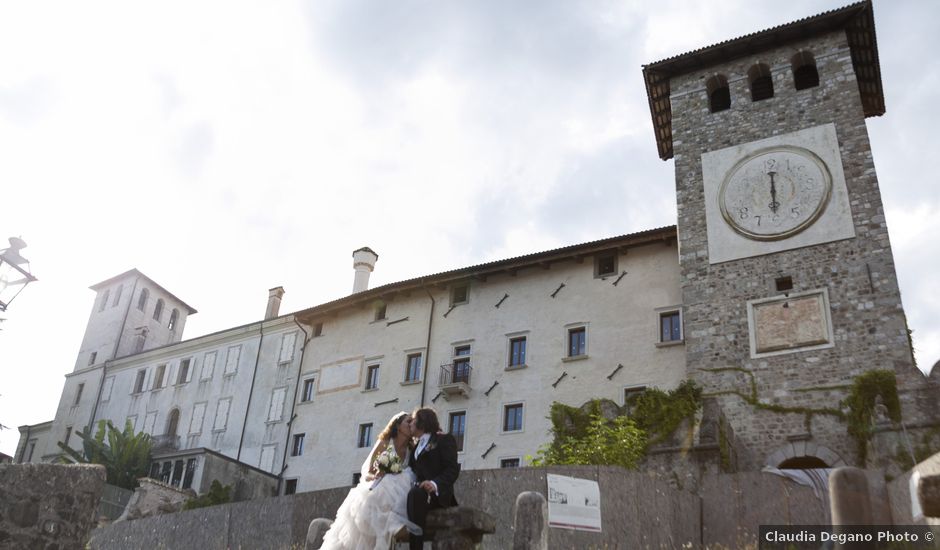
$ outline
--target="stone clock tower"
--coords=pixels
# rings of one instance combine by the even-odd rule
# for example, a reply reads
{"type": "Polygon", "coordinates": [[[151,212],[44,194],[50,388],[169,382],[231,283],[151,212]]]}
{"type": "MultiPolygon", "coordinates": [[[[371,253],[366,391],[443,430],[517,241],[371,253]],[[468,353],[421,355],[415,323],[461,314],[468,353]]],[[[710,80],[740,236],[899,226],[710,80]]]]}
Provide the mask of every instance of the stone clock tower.
{"type": "MultiPolygon", "coordinates": [[[[871,2],[863,2],[644,66],[644,72],[660,156],[675,161],[687,374],[717,399],[743,448],[738,459],[739,468],[859,465],[856,442],[848,435],[846,421],[836,412],[856,377],[875,368],[893,370],[901,393],[923,386],[923,376],[914,366],[865,119],[885,113],[871,2]]],[[[902,396],[905,420],[924,420],[915,402],[902,396]]]]}

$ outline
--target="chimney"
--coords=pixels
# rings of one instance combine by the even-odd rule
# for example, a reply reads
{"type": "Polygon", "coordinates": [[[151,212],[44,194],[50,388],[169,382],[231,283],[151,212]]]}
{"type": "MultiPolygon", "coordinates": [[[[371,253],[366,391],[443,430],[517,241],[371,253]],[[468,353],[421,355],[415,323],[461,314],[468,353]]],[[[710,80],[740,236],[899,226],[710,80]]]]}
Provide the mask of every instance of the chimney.
{"type": "Polygon", "coordinates": [[[378,259],[378,255],[368,247],[363,247],[353,252],[354,266],[355,273],[354,284],[352,293],[357,293],[367,290],[371,272],[374,271],[375,263],[378,259]]]}
{"type": "Polygon", "coordinates": [[[280,286],[269,289],[269,295],[264,319],[266,320],[274,318],[278,316],[282,298],[285,293],[283,287],[280,286]]]}

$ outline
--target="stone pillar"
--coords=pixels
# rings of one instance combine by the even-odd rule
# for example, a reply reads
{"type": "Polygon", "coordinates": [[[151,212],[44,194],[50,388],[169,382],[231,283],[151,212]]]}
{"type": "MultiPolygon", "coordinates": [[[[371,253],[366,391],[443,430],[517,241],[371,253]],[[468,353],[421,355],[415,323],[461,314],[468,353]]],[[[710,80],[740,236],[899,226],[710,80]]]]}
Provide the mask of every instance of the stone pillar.
{"type": "MultiPolygon", "coordinates": [[[[840,526],[863,525],[873,525],[872,514],[868,481],[865,470],[852,467],[845,467],[836,469],[830,473],[829,480],[830,504],[833,528],[836,533],[841,532],[840,526]]],[[[843,545],[838,544],[834,547],[838,550],[848,550],[868,548],[867,543],[854,543],[850,542],[843,545]]]]}
{"type": "Polygon", "coordinates": [[[528,491],[520,493],[517,497],[515,505],[514,521],[513,550],[548,550],[548,514],[547,501],[541,493],[528,491]]]}
{"type": "Polygon", "coordinates": [[[312,520],[308,528],[306,539],[305,550],[317,550],[322,546],[325,533],[332,525],[332,520],[324,518],[317,518],[312,520]]]}
{"type": "Polygon", "coordinates": [[[917,494],[924,517],[940,517],[940,475],[932,475],[930,476],[923,476],[919,481],[917,489],[917,494]]]}
{"type": "Polygon", "coordinates": [[[495,532],[495,518],[479,509],[468,507],[451,507],[434,510],[428,514],[425,530],[425,540],[433,540],[432,549],[437,550],[471,550],[477,548],[481,542],[484,534],[490,534],[495,532]]]}

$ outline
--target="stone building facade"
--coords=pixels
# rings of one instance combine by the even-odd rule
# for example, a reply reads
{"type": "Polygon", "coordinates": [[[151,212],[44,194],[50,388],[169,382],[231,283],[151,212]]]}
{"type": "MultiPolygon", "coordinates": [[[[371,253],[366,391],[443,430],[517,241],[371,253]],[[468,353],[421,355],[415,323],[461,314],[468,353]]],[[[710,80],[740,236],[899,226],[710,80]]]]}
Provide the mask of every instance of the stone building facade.
{"type": "MultiPolygon", "coordinates": [[[[460,463],[467,469],[520,465],[549,438],[548,412],[553,400],[576,406],[597,396],[623,403],[625,391],[645,387],[673,388],[685,378],[682,332],[661,335],[662,316],[678,320],[681,313],[675,227],[667,227],[446,272],[364,290],[361,250],[355,255],[357,292],[331,303],[280,316],[276,305],[283,291],[271,292],[265,320],[119,357],[68,374],[59,411],[32,454],[33,461],[48,460],[59,453],[57,443],[70,434],[69,445],[79,447],[76,431],[103,418],[155,436],[154,477],[179,486],[194,487],[196,480],[208,483],[210,455],[216,453],[279,477],[282,493],[349,485],[386,421],[398,411],[429,404],[437,410],[445,429],[461,434],[460,463]]],[[[88,329],[97,333],[98,307],[104,293],[127,280],[120,276],[94,288],[99,294],[88,329]]],[[[24,425],[17,457],[25,463],[27,440],[36,441],[24,425]]]]}
{"type": "Polygon", "coordinates": [[[189,451],[204,448],[275,476],[281,493],[349,485],[387,419],[398,411],[431,404],[462,445],[459,459],[466,470],[520,465],[549,439],[549,408],[554,401],[576,406],[598,396],[623,404],[628,393],[645,387],[672,388],[691,378],[710,396],[690,454],[657,448],[646,466],[659,472],[696,470],[677,463],[701,455],[708,468],[817,467],[860,463],[840,409],[854,379],[869,370],[888,369],[896,374],[907,429],[929,431],[940,424],[937,380],[926,379],[914,366],[864,118],[884,113],[871,3],[861,3],[645,66],[644,71],[661,158],[675,158],[678,225],[470,267],[368,289],[368,278],[379,257],[367,247],[354,252],[354,294],[285,316],[278,313],[282,288],[271,289],[264,320],[181,342],[186,315],[196,312],[135,269],[92,287],[98,294],[74,372],[68,376],[53,424],[23,428],[17,461],[49,460],[72,431],[106,418],[156,436],[155,478],[205,480],[206,454],[189,451]],[[174,322],[154,314],[155,299],[177,313],[174,322]]]}
{"type": "MultiPolygon", "coordinates": [[[[686,337],[686,374],[719,398],[722,410],[750,452],[743,460],[744,468],[775,467],[788,458],[815,457],[828,464],[855,463],[855,447],[842,421],[821,411],[839,406],[853,378],[872,369],[894,370],[902,394],[917,393],[931,387],[914,365],[865,119],[885,113],[871,2],[861,3],[649,65],[644,68],[662,158],[675,158],[681,279],[686,337]],[[823,156],[825,136],[838,141],[827,167],[833,180],[830,198],[819,218],[803,232],[760,241],[727,231],[715,208],[730,173],[709,174],[721,153],[746,164],[749,144],[753,155],[773,147],[801,147],[823,156]],[[822,342],[803,344],[791,333],[788,349],[760,354],[753,338],[760,329],[756,307],[791,308],[790,325],[809,324],[810,318],[793,316],[797,298],[818,293],[829,326],[822,342]],[[779,410],[756,406],[744,397],[752,397],[779,410]],[[835,213],[840,184],[844,211],[835,213]],[[819,229],[817,237],[799,241],[813,229],[819,229]],[[668,106],[654,100],[668,94],[668,106]],[[719,184],[709,188],[709,176],[719,184]]],[[[903,417],[914,424],[938,422],[936,402],[917,406],[907,398],[903,417]]],[[[768,186],[770,177],[753,179],[750,185],[768,186]]],[[[747,216],[748,212],[736,211],[731,216],[747,216]]]]}

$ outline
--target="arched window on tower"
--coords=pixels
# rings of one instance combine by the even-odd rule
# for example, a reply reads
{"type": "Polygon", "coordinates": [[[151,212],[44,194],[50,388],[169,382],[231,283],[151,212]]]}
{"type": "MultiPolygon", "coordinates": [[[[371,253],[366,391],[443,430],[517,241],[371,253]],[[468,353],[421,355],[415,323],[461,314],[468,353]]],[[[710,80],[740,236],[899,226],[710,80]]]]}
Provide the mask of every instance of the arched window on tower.
{"type": "Polygon", "coordinates": [[[168,325],[168,329],[172,331],[175,329],[178,321],[179,312],[175,307],[171,313],[168,325]]]}
{"type": "Polygon", "coordinates": [[[138,299],[137,307],[139,311],[144,311],[147,302],[149,297],[149,291],[146,289],[142,289],[138,299]]]}
{"type": "Polygon", "coordinates": [[[766,64],[759,63],[752,66],[748,72],[748,77],[751,91],[752,101],[758,101],[774,97],[773,81],[769,68],[766,64]]]}
{"type": "Polygon", "coordinates": [[[717,74],[710,77],[706,82],[706,89],[709,100],[709,107],[711,112],[717,112],[729,109],[731,104],[730,93],[726,77],[723,75],[717,74]]]}
{"type": "Polygon", "coordinates": [[[106,307],[110,297],[110,289],[106,289],[99,305],[98,311],[100,312],[104,311],[106,307]]]}
{"type": "Polygon", "coordinates": [[[162,299],[158,299],[155,308],[153,315],[153,319],[159,322],[161,318],[164,306],[164,302],[162,299]]]}
{"type": "Polygon", "coordinates": [[[802,50],[793,56],[791,60],[791,64],[793,72],[794,86],[796,90],[801,90],[818,86],[819,84],[819,77],[814,56],[810,51],[802,50]]]}

